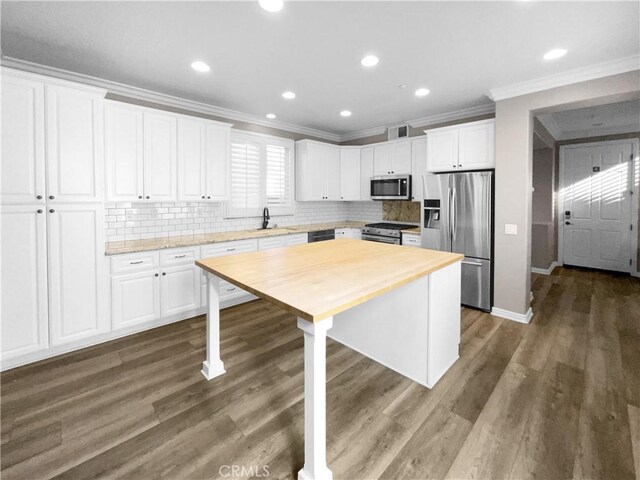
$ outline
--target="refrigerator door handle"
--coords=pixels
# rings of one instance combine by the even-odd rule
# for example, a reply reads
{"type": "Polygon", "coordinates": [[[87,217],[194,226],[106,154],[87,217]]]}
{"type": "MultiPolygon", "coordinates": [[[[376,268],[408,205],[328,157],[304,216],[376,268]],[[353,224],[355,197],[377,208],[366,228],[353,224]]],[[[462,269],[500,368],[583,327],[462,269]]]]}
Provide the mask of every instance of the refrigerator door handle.
{"type": "Polygon", "coordinates": [[[447,191],[447,196],[448,196],[447,200],[448,218],[448,237],[449,242],[451,242],[452,236],[452,208],[451,210],[452,202],[452,189],[449,187],[447,191]]]}
{"type": "Polygon", "coordinates": [[[452,189],[452,194],[451,199],[452,197],[451,206],[451,214],[452,236],[452,242],[455,242],[456,240],[457,221],[456,214],[456,193],[457,193],[455,188],[452,189]]]}

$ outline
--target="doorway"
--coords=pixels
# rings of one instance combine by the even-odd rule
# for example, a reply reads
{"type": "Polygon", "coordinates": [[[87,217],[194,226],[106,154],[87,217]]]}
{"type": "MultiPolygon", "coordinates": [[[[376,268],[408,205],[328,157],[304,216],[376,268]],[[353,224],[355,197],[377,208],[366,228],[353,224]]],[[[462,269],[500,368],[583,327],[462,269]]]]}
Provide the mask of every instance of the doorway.
{"type": "Polygon", "coordinates": [[[636,220],[633,215],[634,189],[634,159],[638,151],[638,140],[618,140],[604,142],[567,145],[560,147],[560,188],[558,206],[559,260],[562,264],[630,273],[634,270],[633,235],[637,234],[636,220]]]}

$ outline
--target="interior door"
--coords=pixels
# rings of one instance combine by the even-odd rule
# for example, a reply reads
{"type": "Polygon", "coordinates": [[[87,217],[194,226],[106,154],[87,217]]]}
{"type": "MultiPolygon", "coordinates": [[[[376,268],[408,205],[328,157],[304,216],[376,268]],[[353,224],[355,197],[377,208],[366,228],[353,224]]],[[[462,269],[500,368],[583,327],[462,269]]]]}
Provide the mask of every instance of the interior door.
{"type": "Polygon", "coordinates": [[[630,272],[631,210],[631,157],[633,144],[629,142],[585,146],[567,147],[564,152],[563,179],[562,195],[563,263],[571,265],[626,272],[630,272]]]}
{"type": "Polygon", "coordinates": [[[452,251],[477,259],[490,259],[491,251],[491,204],[492,172],[475,172],[473,173],[457,173],[452,175],[452,228],[452,251]]]}

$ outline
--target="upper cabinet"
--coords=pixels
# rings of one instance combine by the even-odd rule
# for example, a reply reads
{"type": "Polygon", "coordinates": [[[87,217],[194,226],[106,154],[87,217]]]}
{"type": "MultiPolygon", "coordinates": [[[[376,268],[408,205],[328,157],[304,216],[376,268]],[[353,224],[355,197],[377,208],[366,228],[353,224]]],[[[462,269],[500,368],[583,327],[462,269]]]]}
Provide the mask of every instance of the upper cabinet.
{"type": "Polygon", "coordinates": [[[222,201],[228,199],[228,178],[230,158],[230,124],[219,124],[204,120],[187,118],[178,118],[178,199],[182,201],[222,201]]]}
{"type": "Polygon", "coordinates": [[[494,148],[494,134],[495,124],[494,119],[486,120],[425,131],[427,135],[427,167],[429,172],[434,172],[491,169],[495,167],[494,148]]]}
{"type": "Polygon", "coordinates": [[[25,79],[3,72],[1,94],[2,133],[1,138],[1,184],[0,199],[3,204],[43,203],[45,194],[45,150],[44,137],[45,131],[44,108],[44,83],[25,79]]]}
{"type": "Polygon", "coordinates": [[[46,200],[57,202],[97,202],[103,199],[102,169],[103,165],[103,130],[102,113],[104,90],[8,69],[2,69],[2,178],[0,186],[0,199],[3,204],[15,204],[42,203],[46,200]]]}
{"type": "Polygon", "coordinates": [[[340,147],[340,190],[341,200],[352,201],[357,201],[361,199],[361,158],[360,147],[340,147]]]}
{"type": "Polygon", "coordinates": [[[49,200],[60,202],[95,202],[103,200],[103,182],[102,178],[103,164],[103,92],[97,92],[93,89],[76,88],[72,86],[46,85],[46,104],[47,126],[46,144],[47,152],[47,193],[49,200]]]}
{"type": "Polygon", "coordinates": [[[166,114],[151,112],[145,112],[143,118],[143,187],[145,200],[156,201],[174,201],[177,197],[177,122],[175,117],[166,114]]]}
{"type": "Polygon", "coordinates": [[[341,200],[340,163],[340,147],[315,141],[303,140],[296,143],[296,201],[336,201],[341,200]]]}
{"type": "Polygon", "coordinates": [[[374,176],[400,174],[411,174],[411,141],[404,139],[380,144],[374,146],[374,176]]]}
{"type": "Polygon", "coordinates": [[[412,153],[411,157],[412,163],[412,200],[417,201],[423,201],[423,193],[422,176],[427,173],[427,136],[421,136],[413,139],[411,143],[412,153]]]}
{"type": "Polygon", "coordinates": [[[374,147],[369,146],[367,147],[362,147],[360,156],[361,160],[361,200],[371,200],[371,179],[374,175],[374,147]]]}

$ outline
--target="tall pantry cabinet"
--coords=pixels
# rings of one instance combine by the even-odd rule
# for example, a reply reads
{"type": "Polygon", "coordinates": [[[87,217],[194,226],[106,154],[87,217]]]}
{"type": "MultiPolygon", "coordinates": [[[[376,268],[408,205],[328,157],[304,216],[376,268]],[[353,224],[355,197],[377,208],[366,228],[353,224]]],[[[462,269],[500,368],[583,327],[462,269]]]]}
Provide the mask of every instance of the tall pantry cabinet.
{"type": "Polygon", "coordinates": [[[0,212],[1,246],[0,255],[1,285],[1,357],[3,362],[41,350],[71,343],[109,330],[108,292],[104,253],[103,162],[103,90],[2,68],[2,96],[0,212]]]}

